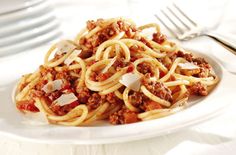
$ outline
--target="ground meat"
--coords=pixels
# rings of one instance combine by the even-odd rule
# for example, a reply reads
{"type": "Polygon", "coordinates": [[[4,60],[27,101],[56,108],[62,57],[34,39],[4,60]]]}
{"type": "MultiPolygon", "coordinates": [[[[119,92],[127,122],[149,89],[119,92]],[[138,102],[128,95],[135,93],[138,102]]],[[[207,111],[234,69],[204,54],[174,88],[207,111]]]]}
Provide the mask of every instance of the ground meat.
{"type": "Polygon", "coordinates": [[[132,62],[126,62],[124,58],[117,58],[113,65],[112,66],[118,71],[122,68],[126,67],[132,64],[130,63],[132,62]]]}
{"type": "Polygon", "coordinates": [[[196,82],[198,83],[194,83],[191,87],[190,85],[189,90],[191,94],[204,96],[208,95],[207,86],[201,83],[202,82],[196,82]]]}
{"type": "Polygon", "coordinates": [[[114,23],[113,23],[106,28],[103,32],[104,35],[109,35],[107,36],[111,37],[119,33],[120,31],[119,26],[116,22],[114,23]]]}
{"type": "Polygon", "coordinates": [[[188,61],[191,62],[193,61],[193,55],[190,53],[185,53],[181,51],[179,51],[176,53],[177,57],[182,57],[188,61]]]}
{"type": "Polygon", "coordinates": [[[86,25],[87,23],[87,29],[90,31],[96,27],[97,25],[97,24],[94,20],[91,20],[87,21],[86,25]]]}
{"type": "Polygon", "coordinates": [[[141,73],[143,74],[150,73],[151,73],[151,76],[154,76],[154,71],[153,73],[154,68],[153,67],[150,63],[144,62],[142,63],[137,66],[137,70],[141,73]]]}
{"type": "Polygon", "coordinates": [[[71,86],[71,84],[70,83],[64,84],[63,85],[63,86],[61,90],[58,90],[64,94],[75,93],[76,91],[75,92],[75,87],[71,86]]]}
{"type": "MultiPolygon", "coordinates": [[[[176,56],[171,56],[170,58],[171,62],[170,60],[169,62],[167,57],[160,58],[156,59],[163,64],[167,69],[170,69],[172,65],[172,64],[176,58],[178,56],[174,55],[176,56]]],[[[160,69],[160,71],[161,71],[161,70],[160,69]]]]}
{"type": "Polygon", "coordinates": [[[162,109],[162,106],[158,103],[154,101],[150,100],[146,100],[148,101],[145,101],[142,107],[142,108],[144,111],[148,111],[158,109],[162,109]]]}
{"type": "Polygon", "coordinates": [[[80,58],[84,59],[88,58],[92,56],[93,52],[92,50],[82,50],[80,54],[79,55],[80,58]]]}
{"type": "Polygon", "coordinates": [[[99,73],[96,77],[96,81],[99,81],[100,82],[105,80],[112,76],[112,73],[108,72],[104,73],[99,73]]]}
{"type": "Polygon", "coordinates": [[[200,57],[194,58],[192,54],[188,53],[185,53],[181,51],[178,51],[178,52],[170,57],[173,62],[176,58],[177,57],[182,57],[187,60],[187,61],[192,62],[196,65],[200,67],[200,69],[197,69],[190,73],[189,71],[187,74],[183,72],[183,74],[188,75],[194,75],[192,76],[203,78],[208,77],[211,69],[211,66],[207,63],[205,59],[200,57]]]}
{"type": "Polygon", "coordinates": [[[159,74],[159,78],[161,78],[165,76],[167,74],[161,70],[160,70],[159,74]]]}
{"type": "Polygon", "coordinates": [[[204,58],[198,57],[196,58],[194,58],[193,61],[194,62],[198,63],[197,64],[197,65],[204,64],[208,64],[205,60],[204,58]]]}
{"type": "Polygon", "coordinates": [[[39,109],[35,106],[34,102],[35,104],[34,100],[24,100],[22,101],[18,101],[17,104],[17,108],[20,110],[24,110],[34,112],[39,112],[39,109]]]}
{"type": "Polygon", "coordinates": [[[44,91],[32,89],[30,92],[29,96],[32,98],[38,97],[39,98],[45,95],[44,91]]]}
{"type": "MultiPolygon", "coordinates": [[[[136,56],[133,56],[131,53],[131,57],[130,61],[133,62],[137,60],[138,59],[140,58],[136,56]]],[[[142,58],[142,56],[139,57],[142,58]]]]}
{"type": "Polygon", "coordinates": [[[148,74],[145,74],[143,78],[142,77],[141,82],[145,85],[147,85],[152,82],[150,78],[151,78],[151,74],[150,73],[146,73],[148,74]]]}
{"type": "Polygon", "coordinates": [[[131,25],[121,20],[117,22],[118,25],[120,30],[123,31],[124,31],[128,38],[132,38],[135,34],[135,33],[137,30],[137,28],[133,25],[131,25]]]}
{"type": "Polygon", "coordinates": [[[68,71],[59,71],[61,72],[57,72],[55,75],[55,80],[58,79],[63,79],[64,82],[66,82],[66,81],[70,83],[71,82],[75,81],[77,79],[74,77],[70,76],[70,75],[68,71]]]}
{"type": "Polygon", "coordinates": [[[38,90],[42,90],[42,89],[44,86],[45,85],[49,82],[48,81],[43,79],[40,79],[38,83],[36,84],[35,89],[38,90]]]}
{"type": "Polygon", "coordinates": [[[62,95],[62,92],[58,91],[54,91],[54,92],[47,94],[44,95],[47,97],[52,101],[56,100],[58,98],[62,95]]]}
{"type": "Polygon", "coordinates": [[[77,94],[78,92],[77,96],[79,103],[87,104],[85,103],[87,103],[89,98],[91,94],[91,93],[87,87],[81,87],[77,89],[77,94]]]}
{"type": "MultiPolygon", "coordinates": [[[[87,39],[85,37],[81,37],[79,41],[80,46],[81,45],[85,45],[87,43],[87,39]]],[[[89,49],[86,49],[82,48],[82,50],[86,50],[85,51],[89,49]]]]}
{"type": "Polygon", "coordinates": [[[140,121],[139,120],[137,116],[137,113],[131,111],[125,108],[122,108],[122,109],[110,115],[109,119],[110,123],[115,125],[118,124],[125,124],[132,123],[140,121]]]}
{"type": "Polygon", "coordinates": [[[177,58],[177,53],[175,52],[167,52],[167,56],[169,57],[172,62],[177,58]]]}
{"type": "Polygon", "coordinates": [[[193,59],[194,63],[195,63],[200,67],[200,71],[197,75],[197,77],[204,78],[208,77],[210,73],[211,67],[205,60],[204,58],[195,58],[193,59]]]}
{"type": "Polygon", "coordinates": [[[90,79],[93,81],[99,81],[100,82],[105,80],[112,76],[112,73],[109,72],[103,73],[92,72],[90,75],[90,79]]]}
{"type": "Polygon", "coordinates": [[[200,71],[197,75],[197,77],[204,78],[209,77],[210,71],[210,69],[203,67],[202,68],[201,66],[200,71]]]}
{"type": "Polygon", "coordinates": [[[41,78],[42,77],[46,76],[49,72],[50,73],[53,75],[57,73],[56,72],[53,68],[43,66],[42,64],[39,68],[41,78]]]}
{"type": "Polygon", "coordinates": [[[177,80],[175,76],[174,75],[170,75],[169,79],[166,81],[176,81],[177,80]]]}
{"type": "Polygon", "coordinates": [[[147,40],[143,37],[140,38],[142,39],[138,40],[144,43],[144,44],[150,48],[152,48],[151,44],[147,41],[149,40],[147,40]]]}
{"type": "Polygon", "coordinates": [[[162,34],[159,32],[153,34],[153,39],[152,40],[160,44],[161,44],[166,40],[166,36],[162,34]]]}
{"type": "Polygon", "coordinates": [[[96,81],[96,77],[99,75],[95,72],[91,72],[90,77],[90,78],[92,81],[96,81]]]}
{"type": "Polygon", "coordinates": [[[92,65],[98,61],[95,60],[90,60],[92,61],[88,61],[86,64],[87,69],[88,68],[92,65]]]}
{"type": "Polygon", "coordinates": [[[133,72],[133,71],[135,68],[133,63],[131,63],[128,67],[126,72],[128,73],[133,72]]]}
{"type": "Polygon", "coordinates": [[[82,50],[86,50],[84,51],[88,50],[93,52],[93,54],[95,53],[97,48],[100,44],[108,39],[107,36],[106,36],[103,34],[98,33],[100,34],[94,35],[89,38],[82,37],[79,42],[79,43],[81,46],[82,50]]]}
{"type": "Polygon", "coordinates": [[[46,92],[42,91],[43,86],[47,84],[49,82],[47,80],[41,79],[39,81],[34,88],[34,89],[31,90],[29,95],[31,98],[40,97],[45,95],[45,93],[46,92]]]}
{"type": "Polygon", "coordinates": [[[122,31],[123,31],[127,34],[126,35],[131,37],[136,30],[133,26],[126,23],[122,21],[118,21],[111,24],[105,27],[104,26],[104,20],[102,19],[98,19],[96,22],[92,20],[87,22],[87,27],[89,31],[90,31],[97,26],[104,28],[89,38],[82,37],[79,42],[79,43],[81,46],[82,50],[90,50],[94,52],[92,53],[95,53],[98,46],[105,41],[116,35],[122,31]]]}
{"type": "Polygon", "coordinates": [[[52,104],[50,107],[51,110],[57,115],[62,116],[66,114],[80,104],[79,103],[78,101],[75,101],[71,103],[66,105],[62,106],[56,104],[52,104]]]}
{"type": "Polygon", "coordinates": [[[87,103],[86,103],[88,107],[89,110],[96,109],[97,108],[102,104],[106,102],[105,96],[102,96],[97,93],[93,93],[92,96],[90,96],[87,103]]]}
{"type": "Polygon", "coordinates": [[[118,98],[114,93],[110,93],[106,95],[106,99],[108,103],[109,102],[111,104],[121,104],[123,101],[118,98]]]}
{"type": "Polygon", "coordinates": [[[143,100],[143,94],[139,92],[134,92],[133,94],[129,96],[129,101],[133,106],[138,107],[142,104],[143,100]]]}
{"type": "Polygon", "coordinates": [[[172,100],[171,90],[165,86],[162,82],[151,81],[149,77],[148,79],[147,76],[144,76],[144,78],[142,80],[143,85],[152,93],[157,96],[161,98],[162,99],[172,102],[173,98],[172,100]]]}

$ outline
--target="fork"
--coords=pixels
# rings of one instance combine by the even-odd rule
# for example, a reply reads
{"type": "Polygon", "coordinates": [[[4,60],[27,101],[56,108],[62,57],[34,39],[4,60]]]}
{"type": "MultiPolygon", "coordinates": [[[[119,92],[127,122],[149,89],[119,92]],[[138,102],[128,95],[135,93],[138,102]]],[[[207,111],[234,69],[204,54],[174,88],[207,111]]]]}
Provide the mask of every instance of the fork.
{"type": "Polygon", "coordinates": [[[206,36],[211,38],[215,40],[232,53],[236,55],[236,41],[232,41],[234,40],[218,34],[213,31],[209,30],[205,27],[201,26],[194,21],[175,4],[173,2],[173,8],[169,7],[166,8],[166,11],[162,10],[161,11],[162,13],[171,24],[176,28],[177,32],[172,29],[167,23],[156,14],[154,15],[166,28],[173,36],[179,40],[184,41],[185,41],[201,36],[206,36]]]}

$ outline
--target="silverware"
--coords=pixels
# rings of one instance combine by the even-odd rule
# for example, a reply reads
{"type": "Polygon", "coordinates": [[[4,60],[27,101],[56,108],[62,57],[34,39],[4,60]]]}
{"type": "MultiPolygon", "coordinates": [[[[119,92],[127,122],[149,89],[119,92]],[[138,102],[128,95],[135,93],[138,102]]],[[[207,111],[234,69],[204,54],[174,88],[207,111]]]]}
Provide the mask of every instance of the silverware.
{"type": "Polygon", "coordinates": [[[165,16],[169,23],[173,23],[172,24],[176,29],[176,31],[171,28],[167,23],[156,14],[155,15],[155,16],[167,29],[176,38],[180,40],[184,40],[184,41],[192,39],[201,36],[205,36],[209,37],[213,39],[222,45],[229,51],[236,55],[236,40],[233,39],[219,34],[202,26],[201,26],[195,22],[175,4],[174,3],[172,7],[167,7],[165,11],[161,9],[162,14],[165,16]]]}

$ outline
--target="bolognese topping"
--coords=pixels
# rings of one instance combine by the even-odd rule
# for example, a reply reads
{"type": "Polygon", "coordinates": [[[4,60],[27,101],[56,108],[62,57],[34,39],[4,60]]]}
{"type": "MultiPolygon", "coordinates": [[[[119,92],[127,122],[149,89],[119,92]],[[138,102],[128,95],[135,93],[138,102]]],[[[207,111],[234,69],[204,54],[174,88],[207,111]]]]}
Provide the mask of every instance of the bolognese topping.
{"type": "Polygon", "coordinates": [[[125,108],[122,108],[122,109],[116,112],[111,115],[110,115],[109,119],[110,123],[115,125],[120,124],[126,124],[138,122],[139,120],[137,113],[136,113],[125,108]]]}

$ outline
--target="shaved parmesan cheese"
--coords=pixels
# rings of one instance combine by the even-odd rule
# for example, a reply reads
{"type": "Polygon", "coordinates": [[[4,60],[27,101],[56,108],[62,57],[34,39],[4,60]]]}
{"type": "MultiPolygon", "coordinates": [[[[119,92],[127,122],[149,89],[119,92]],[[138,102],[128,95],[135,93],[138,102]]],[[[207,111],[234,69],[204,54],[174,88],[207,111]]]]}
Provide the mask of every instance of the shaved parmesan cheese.
{"type": "Polygon", "coordinates": [[[190,70],[199,69],[199,66],[196,65],[192,63],[187,62],[185,63],[179,63],[178,66],[182,68],[180,69],[186,69],[190,70]]]}
{"type": "Polygon", "coordinates": [[[120,83],[131,89],[135,91],[139,91],[141,84],[141,76],[139,74],[133,73],[127,73],[123,75],[119,81],[120,83]]]}
{"type": "Polygon", "coordinates": [[[77,100],[77,97],[73,94],[75,93],[71,93],[67,94],[63,94],[52,103],[62,106],[69,104],[77,100]]]}
{"type": "Polygon", "coordinates": [[[64,40],[63,40],[58,43],[56,45],[58,51],[56,53],[59,55],[69,52],[75,49],[77,47],[68,41],[64,40]]]}
{"type": "Polygon", "coordinates": [[[56,90],[60,90],[62,87],[63,81],[60,79],[52,81],[51,81],[47,83],[47,84],[43,86],[42,90],[46,93],[50,93],[56,90]]]}
{"type": "Polygon", "coordinates": [[[70,56],[64,60],[64,65],[65,63],[68,67],[70,65],[81,52],[83,50],[74,50],[70,56]]]}
{"type": "Polygon", "coordinates": [[[100,72],[102,73],[106,73],[110,67],[114,64],[116,60],[116,56],[110,61],[109,65],[108,63],[107,66],[100,72]]]}

